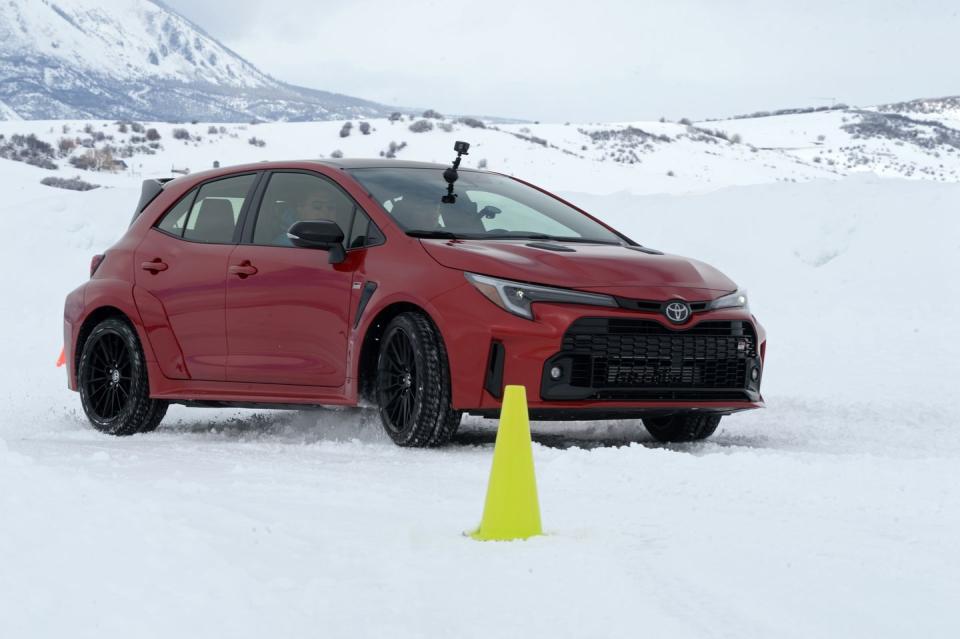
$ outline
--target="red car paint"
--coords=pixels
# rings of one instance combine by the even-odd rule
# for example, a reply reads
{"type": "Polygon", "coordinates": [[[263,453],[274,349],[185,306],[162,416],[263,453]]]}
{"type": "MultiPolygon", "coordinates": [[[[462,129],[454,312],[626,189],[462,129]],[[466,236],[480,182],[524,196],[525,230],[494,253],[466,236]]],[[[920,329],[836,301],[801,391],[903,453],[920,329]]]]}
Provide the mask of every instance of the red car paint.
{"type": "MultiPolygon", "coordinates": [[[[580,317],[645,318],[679,331],[657,312],[537,302],[535,322],[517,317],[492,304],[464,278],[464,271],[541,284],[650,300],[711,300],[736,289],[734,283],[713,268],[686,258],[648,254],[623,247],[578,245],[575,253],[557,253],[528,247],[526,241],[438,240],[409,238],[375,199],[337,162],[301,161],[265,163],[213,170],[170,181],[100,262],[91,279],[69,294],[65,306],[65,345],[69,388],[77,390],[78,338],[104,314],[122,313],[137,330],[147,362],[151,397],[157,399],[267,404],[352,405],[358,403],[365,341],[396,309],[417,307],[434,321],[448,350],[454,408],[469,411],[495,410],[501,402],[484,387],[490,342],[497,339],[506,348],[502,383],[525,385],[531,409],[694,409],[730,412],[763,406],[762,400],[671,401],[545,401],[539,395],[544,362],[559,351],[565,330],[580,317]],[[239,244],[199,244],[171,237],[153,228],[166,211],[195,186],[216,178],[247,173],[265,174],[282,169],[326,175],[345,190],[387,238],[381,245],[349,250],[345,261],[330,265],[323,251],[239,244]],[[357,314],[363,284],[372,280],[379,285],[358,321],[357,314]]],[[[765,356],[766,337],[763,328],[746,309],[725,309],[695,314],[682,328],[688,330],[707,320],[746,320],[753,326],[761,359],[765,356]]]]}

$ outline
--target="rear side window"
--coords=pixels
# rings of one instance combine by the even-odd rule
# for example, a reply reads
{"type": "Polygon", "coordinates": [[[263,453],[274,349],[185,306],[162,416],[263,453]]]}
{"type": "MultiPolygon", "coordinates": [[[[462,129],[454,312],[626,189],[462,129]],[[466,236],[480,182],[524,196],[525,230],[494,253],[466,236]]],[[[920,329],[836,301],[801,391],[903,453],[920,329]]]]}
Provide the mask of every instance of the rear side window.
{"type": "Polygon", "coordinates": [[[252,174],[219,180],[203,185],[197,194],[185,226],[183,237],[189,240],[208,243],[231,243],[242,208],[254,182],[256,176],[252,174]]]}
{"type": "Polygon", "coordinates": [[[183,231],[186,226],[187,218],[192,206],[197,190],[193,190],[179,201],[173,208],[166,213],[157,226],[157,228],[169,234],[181,237],[183,236],[183,231]]]}
{"type": "Polygon", "coordinates": [[[168,211],[157,225],[158,229],[172,235],[194,241],[208,243],[232,243],[239,216],[257,175],[252,174],[223,179],[208,183],[190,193],[179,201],[173,208],[168,211]]]}

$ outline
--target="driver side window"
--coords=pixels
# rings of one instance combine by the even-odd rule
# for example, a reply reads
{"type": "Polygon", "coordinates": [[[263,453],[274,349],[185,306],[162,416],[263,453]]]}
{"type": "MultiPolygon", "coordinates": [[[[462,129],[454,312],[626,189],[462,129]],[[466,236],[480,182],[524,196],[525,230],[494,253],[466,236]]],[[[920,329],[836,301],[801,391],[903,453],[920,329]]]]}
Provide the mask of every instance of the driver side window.
{"type": "Polygon", "coordinates": [[[327,179],[303,173],[275,173],[271,177],[260,206],[255,225],[253,243],[258,245],[293,246],[286,233],[295,222],[307,220],[328,220],[336,222],[348,238],[355,213],[355,205],[349,197],[327,179]]]}

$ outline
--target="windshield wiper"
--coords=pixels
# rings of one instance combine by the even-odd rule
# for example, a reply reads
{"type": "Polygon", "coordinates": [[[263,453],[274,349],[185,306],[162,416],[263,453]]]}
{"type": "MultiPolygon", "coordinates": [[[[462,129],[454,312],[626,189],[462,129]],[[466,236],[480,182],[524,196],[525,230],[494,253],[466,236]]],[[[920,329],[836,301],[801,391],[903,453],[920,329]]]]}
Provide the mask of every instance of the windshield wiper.
{"type": "Polygon", "coordinates": [[[620,242],[593,239],[580,237],[558,236],[534,232],[515,232],[507,233],[486,235],[480,236],[484,239],[529,239],[562,242],[595,243],[609,245],[621,245],[620,242]]]}
{"type": "Polygon", "coordinates": [[[556,236],[548,236],[550,240],[560,242],[591,243],[618,246],[624,244],[621,242],[607,240],[603,240],[580,237],[556,236]]]}
{"type": "Polygon", "coordinates": [[[482,234],[478,235],[478,238],[483,239],[523,239],[546,240],[554,239],[549,235],[540,233],[519,231],[517,232],[513,232],[490,234],[482,234]]]}
{"type": "Polygon", "coordinates": [[[623,244],[618,242],[578,237],[556,236],[542,233],[521,231],[491,234],[485,233],[467,233],[459,234],[444,230],[432,230],[415,229],[406,231],[407,236],[424,239],[477,240],[531,240],[565,242],[590,243],[619,246],[623,244]]]}
{"type": "Polygon", "coordinates": [[[458,235],[449,231],[435,230],[429,230],[415,229],[406,231],[406,234],[411,237],[426,239],[461,239],[461,236],[458,235]]]}

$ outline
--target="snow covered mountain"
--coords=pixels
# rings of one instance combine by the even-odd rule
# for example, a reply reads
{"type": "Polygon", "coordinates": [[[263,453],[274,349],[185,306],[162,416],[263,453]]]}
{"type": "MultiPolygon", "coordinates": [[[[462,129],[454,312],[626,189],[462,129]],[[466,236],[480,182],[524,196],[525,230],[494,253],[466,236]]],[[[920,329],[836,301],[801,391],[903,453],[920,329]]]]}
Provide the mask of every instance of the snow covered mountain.
{"type": "Polygon", "coordinates": [[[289,85],[271,78],[183,17],[156,0],[6,0],[0,4],[0,119],[133,118],[160,120],[248,121],[252,119],[320,120],[336,118],[383,115],[392,111],[388,107],[356,98],[289,85]]]}

